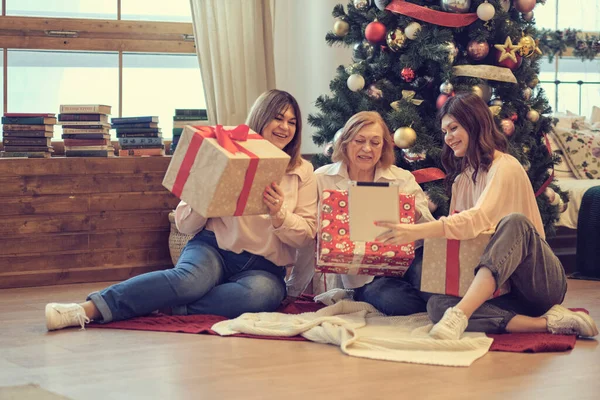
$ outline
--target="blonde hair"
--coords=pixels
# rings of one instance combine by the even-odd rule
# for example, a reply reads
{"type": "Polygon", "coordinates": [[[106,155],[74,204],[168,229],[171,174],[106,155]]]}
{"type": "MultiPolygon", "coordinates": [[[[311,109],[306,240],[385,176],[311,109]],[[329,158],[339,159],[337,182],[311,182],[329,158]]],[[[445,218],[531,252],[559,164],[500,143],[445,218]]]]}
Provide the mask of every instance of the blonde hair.
{"type": "Polygon", "coordinates": [[[246,125],[256,132],[261,135],[264,128],[280,114],[284,114],[288,107],[292,107],[296,120],[296,128],[294,136],[290,142],[283,149],[291,158],[287,170],[288,172],[301,165],[301,151],[300,153],[302,130],[302,119],[299,106],[295,98],[287,92],[274,89],[261,94],[256,100],[252,106],[246,120],[246,125]]]}
{"type": "Polygon", "coordinates": [[[379,168],[387,168],[395,163],[395,156],[393,138],[386,124],[381,116],[378,112],[370,111],[362,111],[352,116],[346,123],[339,139],[334,143],[333,148],[332,161],[337,162],[342,161],[347,165],[351,164],[347,154],[347,149],[348,143],[352,141],[358,132],[363,128],[370,125],[375,124],[379,125],[383,131],[383,146],[380,160],[378,162],[379,168]]]}

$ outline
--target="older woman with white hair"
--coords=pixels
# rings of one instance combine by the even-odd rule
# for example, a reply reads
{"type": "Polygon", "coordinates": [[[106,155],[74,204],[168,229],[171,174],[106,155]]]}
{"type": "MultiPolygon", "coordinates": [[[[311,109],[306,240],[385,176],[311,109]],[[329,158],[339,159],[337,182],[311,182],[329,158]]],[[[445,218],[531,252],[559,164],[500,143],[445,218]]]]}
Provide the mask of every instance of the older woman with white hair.
{"type": "MultiPolygon", "coordinates": [[[[348,190],[348,181],[385,182],[394,182],[399,184],[401,193],[415,195],[416,213],[416,223],[431,221],[434,219],[429,211],[427,199],[411,173],[396,166],[393,140],[390,132],[382,117],[376,112],[363,111],[352,116],[345,125],[340,137],[334,144],[332,159],[334,163],[322,167],[315,171],[320,196],[324,190],[348,190]]],[[[426,302],[419,291],[422,256],[422,248],[418,242],[414,261],[403,278],[388,277],[377,277],[362,275],[340,275],[336,286],[353,290],[354,300],[370,303],[383,313],[390,315],[406,315],[426,311],[426,302]]],[[[315,247],[313,243],[299,251],[295,266],[287,283],[288,294],[292,299],[303,292],[314,275],[315,247]]]]}

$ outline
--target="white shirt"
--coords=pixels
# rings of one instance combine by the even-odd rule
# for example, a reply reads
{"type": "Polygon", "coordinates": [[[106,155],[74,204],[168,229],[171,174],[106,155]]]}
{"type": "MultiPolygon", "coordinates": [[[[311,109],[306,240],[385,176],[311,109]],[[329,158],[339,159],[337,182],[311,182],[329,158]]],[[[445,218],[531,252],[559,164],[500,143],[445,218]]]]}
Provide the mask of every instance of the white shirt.
{"type": "MultiPolygon", "coordinates": [[[[399,191],[404,194],[410,194],[415,196],[415,206],[421,216],[417,223],[427,222],[435,220],[428,209],[428,202],[422,190],[411,173],[396,166],[391,166],[385,169],[377,168],[375,172],[374,182],[395,182],[399,184],[399,191]]],[[[297,296],[305,289],[314,274],[315,254],[315,242],[308,246],[298,251],[298,257],[292,275],[288,281],[288,292],[290,296],[297,296]]],[[[326,190],[348,190],[350,178],[346,164],[339,162],[321,167],[315,171],[319,196],[326,190]]],[[[344,288],[357,288],[371,282],[375,277],[366,275],[340,275],[344,288]]],[[[415,247],[421,246],[423,242],[415,243],[415,247]]]]}
{"type": "Polygon", "coordinates": [[[441,218],[444,223],[444,236],[450,239],[467,240],[475,237],[486,230],[495,229],[501,219],[512,213],[519,213],[525,215],[534,226],[541,237],[546,238],[540,213],[529,177],[518,160],[509,154],[502,153],[494,159],[488,171],[480,171],[474,183],[472,179],[472,169],[468,169],[456,177],[452,187],[452,198],[450,206],[450,216],[441,218]],[[453,215],[455,211],[460,213],[453,215]]]}

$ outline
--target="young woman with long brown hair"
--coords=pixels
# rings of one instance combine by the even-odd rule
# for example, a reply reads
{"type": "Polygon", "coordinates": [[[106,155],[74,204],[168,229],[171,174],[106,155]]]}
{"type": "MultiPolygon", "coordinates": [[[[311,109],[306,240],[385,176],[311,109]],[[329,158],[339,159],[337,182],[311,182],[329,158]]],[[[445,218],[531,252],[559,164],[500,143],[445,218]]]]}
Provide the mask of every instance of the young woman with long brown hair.
{"type": "Polygon", "coordinates": [[[438,117],[445,142],[441,159],[447,172],[447,186],[452,188],[451,214],[434,222],[410,225],[378,223],[391,229],[378,238],[386,243],[406,243],[414,240],[438,237],[461,240],[471,239],[486,231],[496,229],[475,270],[474,280],[463,298],[435,294],[428,300],[427,309],[431,319],[436,323],[430,332],[431,336],[440,339],[459,339],[465,330],[490,333],[513,332],[549,332],[557,334],[576,334],[580,336],[595,336],[599,332],[592,318],[582,312],[573,312],[559,305],[566,295],[567,282],[563,267],[545,240],[543,225],[530,180],[518,160],[507,153],[507,140],[497,128],[486,104],[478,95],[467,93],[450,98],[439,111],[438,117]],[[510,282],[511,292],[492,300],[487,300],[506,282],[510,282]]]}
{"type": "Polygon", "coordinates": [[[280,183],[274,183],[263,190],[263,200],[269,210],[269,214],[255,216],[204,218],[183,201],[177,206],[175,217],[177,228],[183,233],[195,235],[184,248],[175,268],[143,274],[89,295],[85,302],[64,304],[51,303],[46,306],[46,321],[48,330],[83,325],[91,320],[106,322],[121,320],[148,314],[157,309],[171,308],[174,314],[214,314],[232,318],[246,312],[261,312],[274,311],[285,297],[285,266],[293,262],[298,248],[302,247],[313,240],[316,228],[317,186],[312,165],[300,157],[301,129],[301,114],[296,100],[287,92],[271,89],[256,100],[247,118],[248,126],[291,156],[286,174],[280,183]]]}

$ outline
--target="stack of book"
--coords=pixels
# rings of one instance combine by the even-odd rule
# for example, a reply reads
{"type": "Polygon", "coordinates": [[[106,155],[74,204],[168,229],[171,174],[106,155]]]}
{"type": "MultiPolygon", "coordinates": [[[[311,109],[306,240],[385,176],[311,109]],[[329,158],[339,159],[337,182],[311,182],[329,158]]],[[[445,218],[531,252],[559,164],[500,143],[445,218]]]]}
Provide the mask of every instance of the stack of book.
{"type": "Polygon", "coordinates": [[[158,126],[158,116],[141,116],[135,117],[112,118],[112,128],[116,130],[116,135],[119,141],[119,156],[124,157],[157,156],[164,156],[164,147],[161,130],[158,126]]]}
{"type": "Polygon", "coordinates": [[[176,148],[184,127],[186,125],[193,125],[191,126],[199,125],[203,126],[208,125],[207,109],[176,109],[173,119],[173,139],[170,148],[170,153],[173,154],[176,148]]]}
{"type": "Polygon", "coordinates": [[[65,155],[68,157],[109,157],[114,156],[114,148],[111,143],[110,138],[110,124],[108,121],[108,116],[111,112],[111,106],[103,105],[61,105],[58,119],[62,129],[65,148],[65,155]]]}
{"type": "Polygon", "coordinates": [[[3,129],[3,139],[4,151],[0,153],[0,157],[49,158],[54,150],[51,143],[53,136],[54,124],[57,123],[55,114],[9,113],[5,113],[2,119],[3,129]]]}

